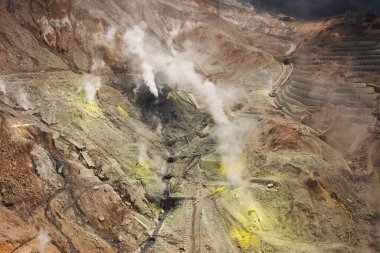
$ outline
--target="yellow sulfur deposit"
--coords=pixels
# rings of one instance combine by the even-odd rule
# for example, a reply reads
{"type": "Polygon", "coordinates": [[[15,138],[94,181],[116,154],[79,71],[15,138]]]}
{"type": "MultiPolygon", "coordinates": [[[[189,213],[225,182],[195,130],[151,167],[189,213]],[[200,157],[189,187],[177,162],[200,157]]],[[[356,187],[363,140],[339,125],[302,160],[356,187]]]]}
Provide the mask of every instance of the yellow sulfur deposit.
{"type": "Polygon", "coordinates": [[[219,167],[219,171],[221,175],[225,176],[226,174],[225,168],[224,165],[222,165],[219,167]]]}
{"type": "Polygon", "coordinates": [[[82,105],[87,109],[93,112],[100,114],[101,112],[100,108],[97,105],[86,102],[82,103],[82,105]]]}
{"type": "Polygon", "coordinates": [[[231,231],[231,237],[236,241],[237,245],[245,251],[249,250],[253,251],[259,248],[261,243],[260,244],[260,240],[256,234],[251,233],[244,229],[238,228],[233,228],[231,231]]]}
{"type": "Polygon", "coordinates": [[[117,107],[119,108],[117,108],[119,112],[123,115],[128,118],[130,118],[130,115],[127,110],[124,110],[126,109],[120,106],[117,107]]]}
{"type": "Polygon", "coordinates": [[[168,99],[166,100],[171,100],[175,102],[177,102],[177,98],[173,92],[170,92],[168,93],[166,98],[168,99]]]}
{"type": "Polygon", "coordinates": [[[216,190],[215,194],[219,196],[223,196],[227,194],[228,193],[228,189],[227,191],[226,187],[220,187],[216,190]]]}
{"type": "Polygon", "coordinates": [[[143,161],[142,160],[140,165],[140,163],[137,159],[136,164],[136,165],[131,168],[135,173],[139,175],[143,178],[148,178],[152,176],[153,175],[154,167],[150,161],[151,160],[147,159],[143,161]]]}

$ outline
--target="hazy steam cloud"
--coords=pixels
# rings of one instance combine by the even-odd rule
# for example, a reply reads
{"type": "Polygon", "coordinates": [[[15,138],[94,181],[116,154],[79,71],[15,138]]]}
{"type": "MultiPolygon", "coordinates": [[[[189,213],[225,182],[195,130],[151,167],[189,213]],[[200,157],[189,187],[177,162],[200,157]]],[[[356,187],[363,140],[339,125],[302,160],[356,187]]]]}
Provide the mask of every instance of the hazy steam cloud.
{"type": "Polygon", "coordinates": [[[0,92],[3,92],[1,93],[6,94],[6,86],[4,82],[5,81],[0,80],[0,92]]]}
{"type": "Polygon", "coordinates": [[[116,27],[112,26],[106,33],[105,36],[105,40],[106,42],[111,44],[112,45],[114,44],[115,40],[115,38],[117,31],[116,27]]]}
{"type": "Polygon", "coordinates": [[[140,143],[139,146],[139,150],[138,161],[140,165],[144,166],[148,160],[149,158],[147,152],[147,148],[146,144],[142,143],[140,143]]]}
{"type": "Polygon", "coordinates": [[[217,124],[227,124],[228,120],[223,107],[223,98],[218,95],[217,88],[214,83],[207,80],[204,80],[202,76],[196,72],[194,63],[190,60],[186,60],[173,58],[172,60],[163,71],[166,75],[168,79],[168,84],[173,87],[177,86],[182,89],[190,89],[194,91],[208,107],[214,119],[217,124]]]}
{"type": "Polygon", "coordinates": [[[143,59],[145,58],[146,54],[146,53],[143,47],[145,34],[144,29],[146,28],[146,24],[144,23],[140,25],[142,26],[135,25],[132,29],[127,30],[123,38],[130,52],[137,55],[143,59]]]}
{"type": "Polygon", "coordinates": [[[138,26],[134,26],[132,29],[127,31],[124,36],[124,40],[128,48],[131,53],[136,55],[142,60],[141,69],[143,73],[142,77],[146,86],[148,86],[151,93],[156,97],[158,97],[158,91],[157,86],[155,80],[155,75],[152,66],[146,60],[147,54],[143,46],[144,42],[145,33],[143,29],[145,29],[147,25],[142,24],[143,27],[138,26]]]}
{"type": "Polygon", "coordinates": [[[245,161],[243,155],[243,151],[244,143],[248,129],[253,127],[251,119],[240,119],[240,120],[217,125],[216,130],[213,135],[218,141],[217,151],[221,156],[221,162],[225,173],[227,177],[233,185],[240,185],[244,184],[243,176],[245,171],[245,161]]]}
{"type": "Polygon", "coordinates": [[[101,85],[101,77],[98,76],[105,65],[104,61],[96,59],[95,61],[94,59],[91,69],[91,73],[89,74],[83,74],[82,79],[82,83],[80,88],[79,91],[84,90],[86,93],[86,98],[89,103],[96,104],[96,94],[99,89],[100,89],[101,85]]]}
{"type": "Polygon", "coordinates": [[[24,110],[28,110],[30,107],[30,103],[28,99],[28,95],[27,94],[23,88],[19,88],[16,95],[16,101],[19,106],[21,106],[24,110]]]}
{"type": "Polygon", "coordinates": [[[43,229],[41,229],[37,237],[36,236],[37,243],[38,241],[37,248],[37,252],[41,253],[45,253],[45,249],[47,245],[51,240],[51,239],[47,230],[43,229]]]}
{"type": "Polygon", "coordinates": [[[82,89],[85,90],[86,94],[86,98],[89,103],[96,104],[96,94],[97,90],[101,87],[101,78],[92,74],[84,74],[82,78],[82,89]]]}
{"type": "Polygon", "coordinates": [[[224,109],[224,105],[236,100],[236,90],[219,87],[212,82],[206,79],[196,71],[196,67],[194,61],[197,57],[196,52],[191,52],[187,51],[183,52],[175,51],[173,43],[174,37],[179,35],[179,29],[174,29],[169,35],[170,40],[168,44],[169,49],[169,53],[165,53],[163,49],[151,43],[145,34],[146,24],[134,27],[126,32],[124,36],[124,40],[130,53],[137,55],[142,63],[141,67],[143,73],[142,77],[152,93],[157,97],[158,91],[153,73],[158,72],[162,74],[165,83],[175,89],[179,89],[192,92],[197,95],[202,102],[207,106],[216,124],[214,136],[219,142],[218,151],[221,154],[223,167],[228,178],[233,184],[238,185],[243,183],[242,177],[245,167],[242,158],[243,149],[245,124],[241,122],[230,122],[224,109]]]}
{"type": "Polygon", "coordinates": [[[95,59],[94,61],[93,59],[93,63],[91,67],[91,71],[92,73],[96,72],[100,72],[105,66],[105,62],[104,61],[99,59],[95,59]]]}

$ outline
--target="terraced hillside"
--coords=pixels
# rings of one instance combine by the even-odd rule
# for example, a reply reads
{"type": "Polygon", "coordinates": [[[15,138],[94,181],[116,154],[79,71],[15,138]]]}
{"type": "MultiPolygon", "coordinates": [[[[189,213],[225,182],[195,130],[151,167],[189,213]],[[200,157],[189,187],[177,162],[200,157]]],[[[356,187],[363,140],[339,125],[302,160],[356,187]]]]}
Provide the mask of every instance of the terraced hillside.
{"type": "MultiPolygon", "coordinates": [[[[283,108],[288,114],[300,119],[322,132],[330,130],[334,125],[345,124],[347,129],[353,126],[362,127],[367,127],[371,133],[378,133],[379,97],[379,90],[377,82],[377,73],[379,69],[379,42],[380,37],[367,31],[363,30],[354,35],[347,34],[337,35],[333,28],[329,33],[323,34],[319,37],[303,43],[294,58],[294,71],[285,86],[279,93],[275,100],[278,106],[283,108]]],[[[349,33],[350,26],[344,27],[349,33]]]]}
{"type": "MultiPolygon", "coordinates": [[[[274,100],[277,107],[282,109],[286,114],[306,124],[319,131],[319,137],[343,153],[347,161],[351,176],[359,185],[370,183],[371,192],[376,191],[379,180],[378,157],[379,153],[377,149],[379,142],[378,138],[379,130],[379,102],[380,94],[378,74],[380,67],[380,37],[375,29],[371,29],[372,25],[358,20],[355,22],[341,22],[322,32],[318,36],[304,41],[293,57],[294,70],[287,81],[283,84],[274,100]]],[[[366,191],[359,191],[366,196],[366,191]]]]}

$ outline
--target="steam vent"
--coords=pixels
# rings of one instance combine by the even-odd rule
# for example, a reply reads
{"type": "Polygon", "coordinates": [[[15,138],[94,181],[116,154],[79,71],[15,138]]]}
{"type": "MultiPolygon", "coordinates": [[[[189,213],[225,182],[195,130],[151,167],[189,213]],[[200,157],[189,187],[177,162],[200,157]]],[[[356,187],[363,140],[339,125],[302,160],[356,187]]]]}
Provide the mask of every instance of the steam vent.
{"type": "Polygon", "coordinates": [[[0,0],[0,253],[380,253],[380,0],[0,0]]]}

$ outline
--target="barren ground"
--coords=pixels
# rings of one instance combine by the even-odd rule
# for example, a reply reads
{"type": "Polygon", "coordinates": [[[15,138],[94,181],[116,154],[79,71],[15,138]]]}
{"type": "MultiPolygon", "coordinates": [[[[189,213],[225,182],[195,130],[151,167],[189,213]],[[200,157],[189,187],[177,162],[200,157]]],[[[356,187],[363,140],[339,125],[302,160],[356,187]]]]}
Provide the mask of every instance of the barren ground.
{"type": "Polygon", "coordinates": [[[364,166],[363,161],[368,157],[379,168],[377,137],[372,137],[349,159],[320,138],[319,132],[293,119],[274,107],[268,92],[283,70],[279,58],[295,49],[295,41],[314,36],[340,19],[308,22],[283,22],[268,15],[203,1],[162,0],[158,1],[86,1],[11,1],[0,1],[0,78],[6,85],[6,93],[0,95],[0,252],[155,252],[379,252],[378,211],[379,177],[369,182],[356,181],[351,178],[353,165],[364,166]],[[241,159],[247,168],[244,175],[246,183],[238,187],[232,187],[221,165],[212,135],[198,135],[207,125],[213,132],[213,124],[207,107],[201,104],[195,109],[186,91],[171,91],[161,95],[157,104],[162,123],[161,134],[156,131],[157,124],[150,104],[142,102],[133,91],[141,76],[134,61],[122,54],[120,45],[124,31],[143,20],[147,23],[149,36],[165,46],[172,26],[190,21],[199,24],[175,38],[175,46],[180,49],[189,41],[203,57],[196,65],[197,72],[220,85],[234,86],[244,91],[245,96],[239,104],[225,110],[232,120],[247,119],[252,122],[246,135],[241,159]],[[102,85],[97,94],[97,106],[87,102],[84,91],[78,91],[84,73],[88,72],[94,58],[104,59],[106,66],[101,73],[102,85]],[[163,173],[171,176],[169,185],[173,203],[164,211],[160,205],[159,194],[163,173]],[[116,46],[111,46],[100,39],[113,26],[117,28],[116,46]],[[28,110],[24,109],[17,98],[21,88],[28,94],[28,110]],[[139,160],[141,142],[147,147],[147,156],[143,165],[139,160]],[[47,231],[51,239],[46,246],[41,246],[41,231],[47,231]],[[180,157],[157,165],[156,157],[180,157]]]}

